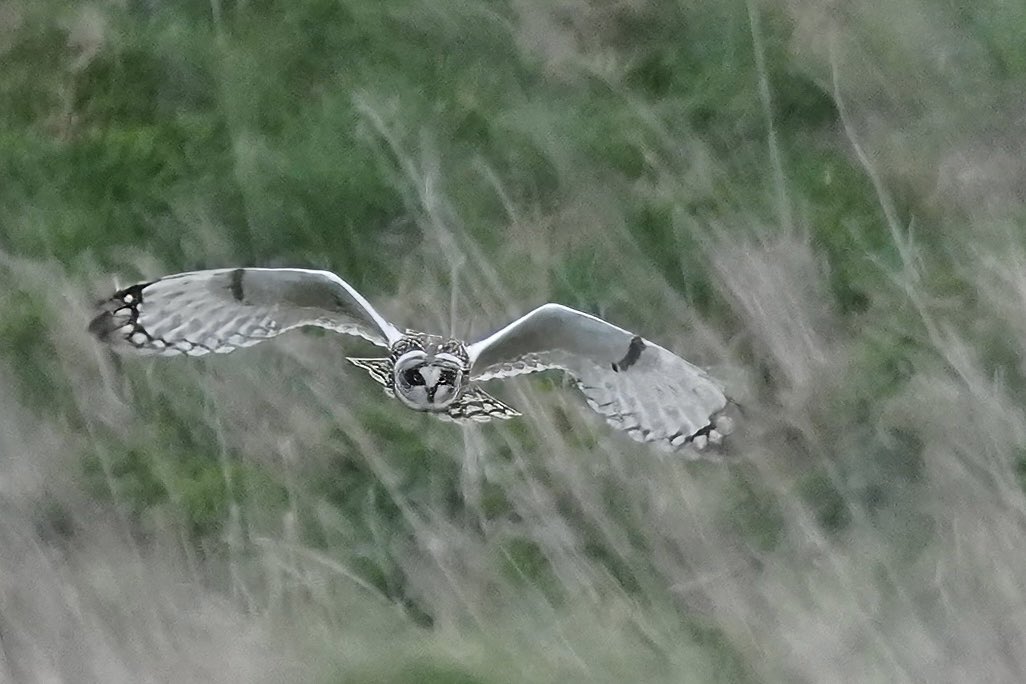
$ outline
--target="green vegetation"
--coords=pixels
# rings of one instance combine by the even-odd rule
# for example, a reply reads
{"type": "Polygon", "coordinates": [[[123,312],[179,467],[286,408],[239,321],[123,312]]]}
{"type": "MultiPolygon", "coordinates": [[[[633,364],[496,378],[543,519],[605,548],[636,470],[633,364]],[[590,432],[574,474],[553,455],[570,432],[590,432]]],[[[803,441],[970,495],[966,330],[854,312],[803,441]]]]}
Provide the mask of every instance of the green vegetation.
{"type": "Polygon", "coordinates": [[[489,0],[231,0],[145,1],[0,0],[0,509],[0,671],[16,679],[178,679],[182,681],[509,682],[1016,681],[1026,661],[1003,646],[1021,641],[1026,455],[1026,162],[1020,97],[1026,83],[1026,9],[992,0],[967,7],[910,0],[821,10],[812,3],[489,0]],[[526,414],[519,422],[462,429],[397,407],[343,357],[365,355],[360,341],[300,332],[236,355],[210,359],[115,359],[85,334],[91,302],[120,284],[182,270],[231,265],[323,267],[340,273],[400,325],[473,337],[544,301],[556,300],[631,327],[723,375],[746,411],[723,464],[662,455],[605,430],[557,376],[518,381],[496,391],[526,414]]]}

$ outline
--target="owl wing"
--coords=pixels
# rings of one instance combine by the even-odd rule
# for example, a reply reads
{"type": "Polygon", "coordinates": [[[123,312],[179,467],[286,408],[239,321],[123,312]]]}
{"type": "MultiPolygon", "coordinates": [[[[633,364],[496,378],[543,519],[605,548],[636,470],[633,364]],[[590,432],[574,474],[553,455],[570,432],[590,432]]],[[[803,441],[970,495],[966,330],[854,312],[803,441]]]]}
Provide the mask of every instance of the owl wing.
{"type": "Polygon", "coordinates": [[[100,311],[89,325],[89,330],[116,349],[159,355],[223,353],[255,344],[297,327],[314,326],[362,337],[385,348],[401,336],[394,326],[383,319],[357,291],[335,274],[324,271],[296,269],[237,268],[199,271],[177,274],[122,289],[99,305],[100,311]]]}
{"type": "Polygon", "coordinates": [[[604,416],[611,425],[639,441],[658,442],[674,447],[692,444],[700,448],[709,440],[718,440],[726,430],[726,422],[722,425],[717,422],[718,415],[728,403],[721,385],[702,370],[660,346],[593,316],[558,304],[545,304],[491,335],[470,345],[471,379],[480,381],[551,369],[560,369],[571,375],[593,409],[604,416]]]}

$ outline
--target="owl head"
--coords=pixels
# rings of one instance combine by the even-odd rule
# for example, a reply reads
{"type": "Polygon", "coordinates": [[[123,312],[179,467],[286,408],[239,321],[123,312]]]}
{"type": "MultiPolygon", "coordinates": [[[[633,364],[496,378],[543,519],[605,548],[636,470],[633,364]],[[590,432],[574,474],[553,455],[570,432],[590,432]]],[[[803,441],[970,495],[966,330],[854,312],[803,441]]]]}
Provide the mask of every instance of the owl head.
{"type": "Polygon", "coordinates": [[[407,406],[416,410],[427,411],[440,411],[452,404],[460,395],[463,385],[466,371],[465,364],[459,357],[445,352],[431,353],[421,350],[412,350],[402,355],[396,360],[394,368],[394,388],[396,396],[407,406]]]}

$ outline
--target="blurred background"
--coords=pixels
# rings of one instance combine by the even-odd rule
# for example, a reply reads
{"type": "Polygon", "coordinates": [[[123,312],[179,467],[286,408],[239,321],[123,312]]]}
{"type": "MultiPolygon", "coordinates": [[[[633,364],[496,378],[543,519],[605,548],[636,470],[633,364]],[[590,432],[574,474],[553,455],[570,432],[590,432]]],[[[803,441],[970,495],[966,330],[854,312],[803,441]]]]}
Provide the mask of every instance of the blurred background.
{"type": "Polygon", "coordinates": [[[1026,4],[1006,1],[608,0],[0,0],[0,680],[16,682],[1018,682],[1026,679],[1026,395],[1026,4]],[[607,429],[559,375],[519,379],[490,389],[525,413],[519,421],[462,428],[402,409],[344,357],[376,354],[358,339],[302,331],[224,358],[116,359],[85,333],[94,302],[120,286],[182,270],[244,265],[325,268],[343,275],[398,326],[475,337],[546,301],[560,301],[637,331],[723,377],[746,411],[721,463],[658,453],[607,429]]]}

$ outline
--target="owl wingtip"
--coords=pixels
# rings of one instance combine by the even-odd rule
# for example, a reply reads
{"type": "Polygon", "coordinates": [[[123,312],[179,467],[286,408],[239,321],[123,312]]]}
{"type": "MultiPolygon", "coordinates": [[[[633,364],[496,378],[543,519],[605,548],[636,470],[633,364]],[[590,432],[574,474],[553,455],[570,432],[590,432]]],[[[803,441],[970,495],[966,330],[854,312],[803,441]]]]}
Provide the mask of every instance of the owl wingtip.
{"type": "Polygon", "coordinates": [[[113,314],[109,311],[102,311],[91,320],[87,327],[87,331],[102,341],[107,341],[111,334],[119,327],[115,324],[113,314]]]}

